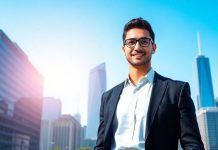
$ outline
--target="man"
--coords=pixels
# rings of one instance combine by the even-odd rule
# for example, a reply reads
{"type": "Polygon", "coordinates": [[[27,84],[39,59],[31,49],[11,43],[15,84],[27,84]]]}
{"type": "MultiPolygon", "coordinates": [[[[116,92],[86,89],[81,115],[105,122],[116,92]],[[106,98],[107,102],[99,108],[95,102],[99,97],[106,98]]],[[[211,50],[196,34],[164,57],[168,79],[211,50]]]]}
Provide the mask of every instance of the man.
{"type": "Polygon", "coordinates": [[[154,71],[151,66],[151,59],[156,50],[155,35],[150,24],[141,18],[131,19],[125,26],[123,34],[123,45],[122,50],[128,62],[129,68],[129,73],[128,77],[125,81],[103,94],[102,97],[100,112],[100,123],[98,131],[98,135],[95,149],[112,150],[136,149],[155,150],[177,150],[179,139],[183,149],[188,150],[204,150],[204,148],[199,131],[198,125],[196,119],[194,104],[190,96],[190,88],[188,83],[180,81],[176,81],[162,76],[154,71]]]}

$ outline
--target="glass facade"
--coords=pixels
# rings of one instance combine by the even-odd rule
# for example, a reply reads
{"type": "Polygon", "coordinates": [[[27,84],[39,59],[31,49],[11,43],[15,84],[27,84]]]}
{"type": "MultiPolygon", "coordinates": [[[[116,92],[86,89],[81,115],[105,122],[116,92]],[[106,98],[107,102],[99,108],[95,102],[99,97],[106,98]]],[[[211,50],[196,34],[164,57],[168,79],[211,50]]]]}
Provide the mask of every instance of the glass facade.
{"type": "Polygon", "coordinates": [[[202,109],[198,112],[197,117],[198,122],[200,131],[201,133],[203,144],[204,142],[205,149],[210,150],[217,150],[218,148],[218,108],[213,107],[215,108],[202,109]]]}
{"type": "Polygon", "coordinates": [[[25,54],[19,47],[16,43],[14,43],[6,36],[2,30],[0,30],[0,150],[39,150],[40,125],[41,121],[42,102],[43,92],[43,77],[30,62],[25,54]]]}
{"type": "Polygon", "coordinates": [[[216,99],[216,107],[218,107],[218,96],[216,99]]]}
{"type": "Polygon", "coordinates": [[[211,74],[209,62],[209,59],[206,57],[202,55],[200,55],[196,58],[197,70],[198,84],[199,90],[198,101],[198,105],[199,109],[203,107],[203,108],[208,107],[215,107],[216,104],[215,103],[213,90],[211,74]]]}
{"type": "Polygon", "coordinates": [[[88,113],[86,133],[86,138],[89,139],[96,139],[97,137],[97,130],[99,123],[99,115],[101,99],[102,94],[106,91],[106,78],[105,63],[102,63],[91,70],[89,76],[89,84],[88,103],[88,113]]]}

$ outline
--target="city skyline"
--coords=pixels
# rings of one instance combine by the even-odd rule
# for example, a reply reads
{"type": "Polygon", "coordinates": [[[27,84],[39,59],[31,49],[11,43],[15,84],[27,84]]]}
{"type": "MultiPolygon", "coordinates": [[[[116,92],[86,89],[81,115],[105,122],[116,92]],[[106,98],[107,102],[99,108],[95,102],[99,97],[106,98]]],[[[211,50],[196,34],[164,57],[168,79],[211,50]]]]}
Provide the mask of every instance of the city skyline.
{"type": "Polygon", "coordinates": [[[218,21],[215,19],[218,14],[217,9],[218,6],[216,1],[207,2],[194,0],[192,1],[185,0],[180,2],[164,1],[159,0],[154,2],[148,1],[141,1],[135,2],[129,1],[119,1],[114,4],[115,1],[103,1],[96,0],[91,2],[69,1],[40,1],[34,2],[32,1],[22,0],[18,2],[6,1],[0,1],[0,27],[8,36],[12,41],[16,42],[27,55],[29,59],[44,77],[44,96],[59,98],[62,102],[62,113],[67,114],[81,113],[82,117],[82,123],[86,125],[86,119],[87,109],[88,91],[88,75],[91,68],[105,61],[107,70],[107,90],[124,80],[128,73],[128,67],[125,59],[121,51],[122,41],[121,37],[124,24],[131,19],[135,17],[142,17],[150,22],[156,35],[157,51],[153,56],[152,67],[158,72],[173,79],[182,80],[189,82],[191,87],[192,97],[196,106],[197,86],[194,67],[194,62],[198,53],[196,32],[200,31],[201,37],[202,53],[207,56],[210,60],[212,80],[214,92],[214,96],[218,98],[218,72],[216,68],[218,64],[216,60],[218,53],[217,49],[218,47],[218,21]]]}

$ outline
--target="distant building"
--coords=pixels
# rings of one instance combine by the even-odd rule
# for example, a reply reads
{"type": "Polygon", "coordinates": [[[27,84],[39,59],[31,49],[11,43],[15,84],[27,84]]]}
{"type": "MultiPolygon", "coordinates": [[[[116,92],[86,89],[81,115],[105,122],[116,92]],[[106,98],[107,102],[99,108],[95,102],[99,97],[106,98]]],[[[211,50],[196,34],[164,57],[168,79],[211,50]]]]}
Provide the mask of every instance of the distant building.
{"type": "Polygon", "coordinates": [[[212,83],[211,73],[210,69],[209,60],[208,58],[202,55],[199,55],[196,60],[197,66],[198,75],[199,93],[199,97],[198,104],[199,108],[206,107],[213,107],[215,106],[214,95],[212,83]]]}
{"type": "Polygon", "coordinates": [[[43,77],[38,71],[31,63],[26,55],[17,44],[11,41],[1,29],[0,32],[0,149],[3,150],[38,150],[39,148],[40,128],[42,107],[43,89],[43,77]]]}
{"type": "Polygon", "coordinates": [[[52,145],[52,149],[56,148],[62,150],[77,150],[81,145],[82,139],[81,134],[82,128],[81,126],[76,120],[73,116],[69,115],[62,115],[59,119],[54,121],[53,124],[53,134],[52,141],[53,139],[52,145]]]}
{"type": "Polygon", "coordinates": [[[84,139],[83,142],[83,147],[87,147],[93,149],[96,144],[96,139],[84,139]]]}
{"type": "Polygon", "coordinates": [[[106,88],[106,74],[105,63],[102,63],[91,70],[89,76],[88,103],[88,112],[86,136],[86,139],[96,139],[97,137],[97,130],[99,123],[99,113],[102,93],[105,92],[106,88]]]}
{"type": "Polygon", "coordinates": [[[40,141],[40,150],[52,150],[52,146],[53,140],[52,142],[53,130],[53,121],[58,119],[61,115],[61,101],[58,99],[51,97],[45,97],[43,100],[43,104],[42,119],[41,124],[40,141]]]}
{"type": "Polygon", "coordinates": [[[85,141],[86,130],[87,126],[82,126],[81,137],[82,137],[81,146],[82,147],[88,147],[88,146],[85,141]]]}
{"type": "Polygon", "coordinates": [[[215,99],[216,103],[216,107],[218,107],[218,97],[215,99]]]}
{"type": "Polygon", "coordinates": [[[60,99],[55,98],[51,97],[44,97],[43,100],[43,107],[42,116],[42,120],[54,120],[58,119],[61,115],[61,105],[62,107],[60,99]]]}
{"type": "Polygon", "coordinates": [[[218,150],[218,108],[213,108],[209,107],[211,108],[204,108],[199,110],[197,114],[197,118],[200,131],[202,139],[203,142],[206,150],[218,150]]]}
{"type": "Polygon", "coordinates": [[[72,116],[75,118],[80,124],[81,122],[81,117],[80,113],[77,113],[72,116]]]}
{"type": "Polygon", "coordinates": [[[210,68],[209,59],[203,55],[202,54],[200,46],[200,39],[198,35],[198,47],[199,53],[196,59],[197,70],[198,88],[198,109],[206,107],[215,107],[214,95],[212,81],[210,68]]]}

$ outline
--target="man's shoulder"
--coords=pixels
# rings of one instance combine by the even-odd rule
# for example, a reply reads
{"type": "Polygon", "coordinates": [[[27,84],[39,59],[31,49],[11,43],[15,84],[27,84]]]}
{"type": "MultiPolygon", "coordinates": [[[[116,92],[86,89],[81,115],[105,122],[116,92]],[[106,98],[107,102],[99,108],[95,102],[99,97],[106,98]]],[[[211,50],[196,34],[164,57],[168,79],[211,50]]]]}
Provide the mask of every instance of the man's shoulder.
{"type": "Polygon", "coordinates": [[[168,82],[166,83],[170,86],[184,86],[185,84],[189,84],[187,82],[179,80],[177,80],[167,77],[161,75],[155,72],[155,75],[154,82],[159,81],[164,82],[168,82]]]}

